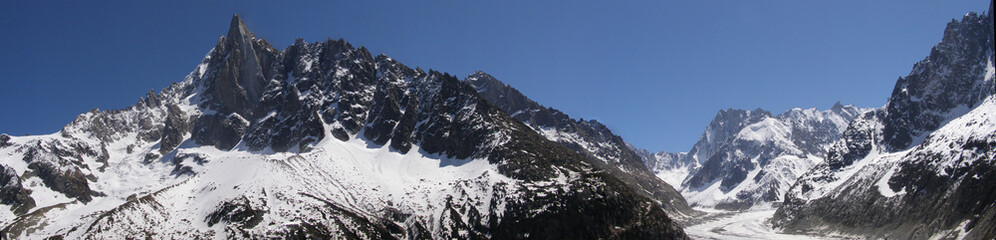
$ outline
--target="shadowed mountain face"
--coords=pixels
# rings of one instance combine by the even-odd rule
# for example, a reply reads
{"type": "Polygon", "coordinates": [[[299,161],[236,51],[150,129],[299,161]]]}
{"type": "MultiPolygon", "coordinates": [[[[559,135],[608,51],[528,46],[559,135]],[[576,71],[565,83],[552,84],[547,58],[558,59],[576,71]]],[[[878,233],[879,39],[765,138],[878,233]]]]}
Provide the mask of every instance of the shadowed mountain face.
{"type": "Polygon", "coordinates": [[[996,90],[993,79],[993,16],[968,13],[959,21],[953,20],[948,24],[941,41],[931,51],[928,57],[914,65],[910,74],[898,80],[886,107],[862,115],[849,125],[842,138],[831,147],[825,160],[806,173],[792,186],[772,222],[788,231],[809,232],[829,231],[860,234],[878,237],[907,239],[946,238],[991,239],[996,236],[996,192],[993,187],[996,182],[996,162],[993,155],[996,144],[996,121],[993,114],[996,110],[993,95],[996,90]]]}
{"type": "Polygon", "coordinates": [[[514,118],[524,123],[536,132],[551,140],[585,155],[592,165],[608,172],[621,180],[634,191],[644,195],[662,204],[668,212],[683,215],[695,215],[681,196],[672,186],[658,178],[643,164],[641,156],[618,136],[614,134],[605,126],[594,120],[576,120],[558,110],[540,105],[522,94],[516,89],[499,81],[491,75],[479,71],[467,77],[465,81],[475,87],[479,94],[490,103],[510,114],[514,118]]]}
{"type": "MultiPolygon", "coordinates": [[[[550,140],[488,101],[473,85],[444,73],[410,68],[386,56],[373,56],[364,48],[355,48],[343,39],[311,43],[301,40],[281,51],[254,36],[236,14],[227,32],[189,76],[157,93],[151,92],[132,107],[111,111],[94,110],[83,114],[56,134],[27,137],[0,136],[0,203],[11,207],[2,211],[3,237],[34,236],[76,238],[98,238],[120,236],[167,238],[350,238],[367,239],[536,238],[603,238],[682,239],[686,235],[668,216],[661,204],[672,210],[685,206],[669,186],[660,182],[634,182],[646,168],[632,168],[633,156],[614,157],[612,164],[593,160],[633,153],[625,151],[595,153],[550,140]],[[636,189],[667,189],[649,194],[636,189]]],[[[613,143],[622,141],[598,123],[587,123],[585,133],[613,143]]]]}

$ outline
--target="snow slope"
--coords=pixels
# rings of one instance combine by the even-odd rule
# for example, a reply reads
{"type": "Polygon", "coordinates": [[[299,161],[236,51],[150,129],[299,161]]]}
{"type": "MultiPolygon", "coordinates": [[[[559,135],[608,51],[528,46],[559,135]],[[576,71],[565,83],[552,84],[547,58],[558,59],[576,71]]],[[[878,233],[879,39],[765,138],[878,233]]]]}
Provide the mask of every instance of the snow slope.
{"type": "Polygon", "coordinates": [[[581,153],[550,141],[481,98],[472,86],[446,73],[412,69],[384,55],[373,57],[365,47],[355,48],[342,39],[311,43],[300,40],[280,52],[248,31],[238,15],[234,15],[228,32],[184,80],[170,85],[159,93],[151,92],[130,108],[109,111],[95,110],[82,114],[59,132],[50,135],[14,137],[0,133],[0,204],[10,206],[0,210],[1,238],[27,239],[60,238],[80,239],[157,238],[184,239],[333,238],[366,239],[537,238],[685,238],[683,231],[666,215],[660,203],[630,189],[620,178],[593,166],[581,153]],[[578,213],[602,212],[596,219],[578,213]]]}
{"type": "Polygon", "coordinates": [[[838,139],[849,121],[868,109],[842,105],[838,103],[828,110],[794,108],[776,116],[760,109],[751,111],[734,109],[720,111],[706,129],[699,141],[689,153],[669,153],[663,152],[655,154],[643,153],[644,161],[660,178],[680,184],[680,191],[690,204],[701,208],[746,209],[757,207],[768,208],[782,200],[783,195],[799,176],[823,160],[825,152],[832,142],[838,139]]]}
{"type": "MultiPolygon", "coordinates": [[[[227,239],[224,223],[209,226],[203,222],[213,210],[227,201],[247,196],[267,212],[259,226],[278,226],[300,224],[319,212],[300,212],[301,205],[319,207],[328,201],[355,214],[376,219],[389,214],[383,206],[416,215],[431,219],[444,219],[446,198],[455,198],[475,208],[487,221],[490,208],[502,208],[504,199],[497,199],[493,196],[516,196],[515,189],[491,186],[517,185],[517,181],[497,173],[496,166],[483,159],[457,160],[414,151],[403,154],[383,146],[370,148],[365,141],[356,139],[344,143],[328,137],[315,145],[315,151],[301,154],[289,153],[260,154],[240,150],[224,151],[208,146],[200,146],[187,142],[172,157],[183,155],[203,157],[205,162],[194,176],[178,176],[171,174],[174,168],[169,157],[152,164],[141,164],[139,152],[128,154],[120,149],[113,150],[110,170],[96,176],[102,180],[93,188],[107,194],[87,204],[64,200],[70,203],[43,214],[47,226],[31,231],[35,226],[27,223],[23,233],[38,236],[61,234],[70,238],[111,237],[135,234],[128,229],[110,228],[95,234],[86,229],[98,226],[105,215],[92,213],[106,212],[129,218],[134,217],[155,218],[161,225],[144,228],[157,236],[188,237],[212,236],[219,239],[227,239]],[[155,202],[156,207],[132,209],[118,207],[145,197],[155,202]]],[[[254,235],[264,236],[280,228],[253,228],[254,235]]],[[[441,224],[430,224],[429,228],[440,228],[441,224]]],[[[568,181],[570,177],[566,176],[556,181],[568,181]]],[[[441,229],[428,229],[434,233],[441,229]]]]}
{"type": "Polygon", "coordinates": [[[849,125],[842,138],[831,147],[825,160],[800,177],[785,195],[785,200],[772,219],[773,225],[791,232],[825,233],[831,230],[878,238],[922,239],[943,238],[991,239],[996,236],[996,192],[992,187],[996,182],[996,165],[993,148],[996,144],[996,122],[993,118],[995,85],[993,78],[993,16],[968,13],[960,20],[953,20],[947,24],[942,41],[933,48],[928,57],[915,64],[909,75],[898,80],[886,106],[861,116],[849,125]]]}
{"type": "Polygon", "coordinates": [[[856,237],[852,236],[826,235],[819,236],[799,234],[791,234],[779,232],[778,229],[772,227],[768,221],[776,210],[762,208],[753,210],[738,212],[716,211],[703,210],[709,213],[701,218],[703,219],[686,226],[686,230],[690,236],[696,239],[712,239],[723,240],[776,239],[794,240],[795,239],[803,240],[808,239],[852,239],[856,237]]]}

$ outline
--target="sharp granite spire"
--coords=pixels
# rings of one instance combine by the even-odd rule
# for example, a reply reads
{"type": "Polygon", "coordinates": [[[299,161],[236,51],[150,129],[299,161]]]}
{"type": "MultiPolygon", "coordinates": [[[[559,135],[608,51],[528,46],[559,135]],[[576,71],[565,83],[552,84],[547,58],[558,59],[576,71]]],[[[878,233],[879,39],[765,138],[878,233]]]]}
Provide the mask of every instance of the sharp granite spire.
{"type": "Polygon", "coordinates": [[[207,76],[213,80],[213,86],[220,112],[229,113],[234,112],[247,117],[251,109],[259,99],[265,86],[266,72],[265,68],[269,68],[276,57],[277,51],[264,41],[256,38],[243,22],[237,13],[232,18],[227,36],[215,49],[215,53],[225,53],[217,56],[220,61],[212,64],[218,64],[221,70],[216,76],[207,76]]]}
{"type": "Polygon", "coordinates": [[[250,39],[254,39],[256,37],[252,33],[247,27],[242,20],[239,14],[234,14],[231,20],[229,30],[227,36],[227,38],[231,40],[234,39],[242,39],[246,37],[250,39]]]}

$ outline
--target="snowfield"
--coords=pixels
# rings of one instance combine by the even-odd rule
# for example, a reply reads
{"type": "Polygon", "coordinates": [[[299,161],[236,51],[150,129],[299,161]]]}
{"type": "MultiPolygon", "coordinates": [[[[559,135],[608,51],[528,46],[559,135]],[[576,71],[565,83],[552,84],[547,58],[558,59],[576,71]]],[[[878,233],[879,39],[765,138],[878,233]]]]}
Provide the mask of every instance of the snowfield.
{"type": "MultiPolygon", "coordinates": [[[[225,221],[209,226],[204,220],[222,204],[243,198],[252,206],[264,208],[267,213],[259,226],[275,226],[253,228],[263,235],[279,226],[299,224],[302,219],[314,218],[301,206],[331,204],[354,213],[374,217],[386,216],[388,208],[422,217],[430,231],[438,231],[443,224],[445,203],[450,201],[472,205],[486,220],[491,208],[497,208],[500,214],[504,205],[501,200],[491,201],[497,190],[509,190],[497,196],[514,196],[514,187],[504,188],[493,186],[514,186],[519,182],[499,174],[496,167],[485,159],[453,159],[425,153],[416,147],[406,155],[384,146],[372,145],[360,138],[353,138],[346,143],[327,136],[309,153],[256,153],[237,148],[231,151],[223,151],[211,146],[198,146],[188,140],[175,151],[150,164],[142,164],[141,156],[154,149],[155,143],[143,147],[146,151],[125,152],[125,147],[112,145],[108,170],[103,172],[92,171],[100,180],[92,187],[106,195],[84,204],[49,190],[35,178],[26,183],[35,193],[53,197],[36,197],[40,208],[51,207],[41,212],[39,221],[22,221],[22,237],[63,234],[70,239],[93,237],[81,235],[90,228],[106,228],[103,236],[124,236],[131,233],[113,224],[115,218],[134,219],[162,223],[157,226],[146,226],[148,231],[176,238],[212,236],[216,239],[227,239],[225,221]],[[174,159],[181,159],[181,165],[195,169],[196,174],[175,174],[174,159]]],[[[54,135],[15,138],[15,143],[59,137],[54,135]]],[[[3,209],[4,223],[16,220],[8,209],[3,209]]],[[[21,161],[14,151],[6,151],[4,159],[21,161]]]]}
{"type": "Polygon", "coordinates": [[[855,237],[837,236],[816,236],[782,233],[772,227],[768,220],[776,213],[774,209],[760,207],[749,210],[737,212],[708,209],[695,209],[707,213],[707,215],[701,217],[697,220],[687,222],[685,229],[690,238],[697,239],[737,240],[744,239],[793,239],[852,239],[855,237]]]}

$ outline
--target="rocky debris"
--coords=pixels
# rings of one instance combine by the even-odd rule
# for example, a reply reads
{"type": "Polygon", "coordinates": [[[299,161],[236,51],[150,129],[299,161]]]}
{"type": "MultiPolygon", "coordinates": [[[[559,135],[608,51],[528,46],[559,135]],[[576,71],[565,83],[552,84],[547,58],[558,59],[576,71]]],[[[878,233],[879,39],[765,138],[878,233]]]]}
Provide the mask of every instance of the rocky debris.
{"type": "Polygon", "coordinates": [[[225,222],[238,228],[248,229],[253,227],[260,223],[263,219],[263,215],[266,214],[265,205],[265,200],[262,204],[262,206],[254,206],[247,197],[243,196],[232,200],[224,202],[208,215],[206,221],[209,227],[221,222],[225,222]]]}
{"type": "Polygon", "coordinates": [[[209,157],[205,155],[199,154],[178,153],[173,156],[172,164],[174,165],[174,169],[172,170],[172,174],[177,175],[192,175],[196,174],[190,164],[202,165],[208,162],[209,157]]]}
{"type": "Polygon", "coordinates": [[[143,163],[148,164],[152,163],[157,160],[162,156],[157,153],[150,153],[152,152],[145,154],[142,159],[143,159],[143,163]]]}
{"type": "Polygon", "coordinates": [[[177,238],[194,239],[202,239],[211,236],[201,232],[192,232],[157,234],[157,230],[170,227],[168,221],[169,213],[165,205],[158,200],[159,194],[170,189],[168,187],[140,197],[134,195],[130,196],[126,202],[116,207],[85,219],[86,222],[82,224],[74,230],[81,234],[80,238],[87,239],[105,239],[126,236],[150,239],[156,236],[161,237],[172,236],[177,238]]]}

